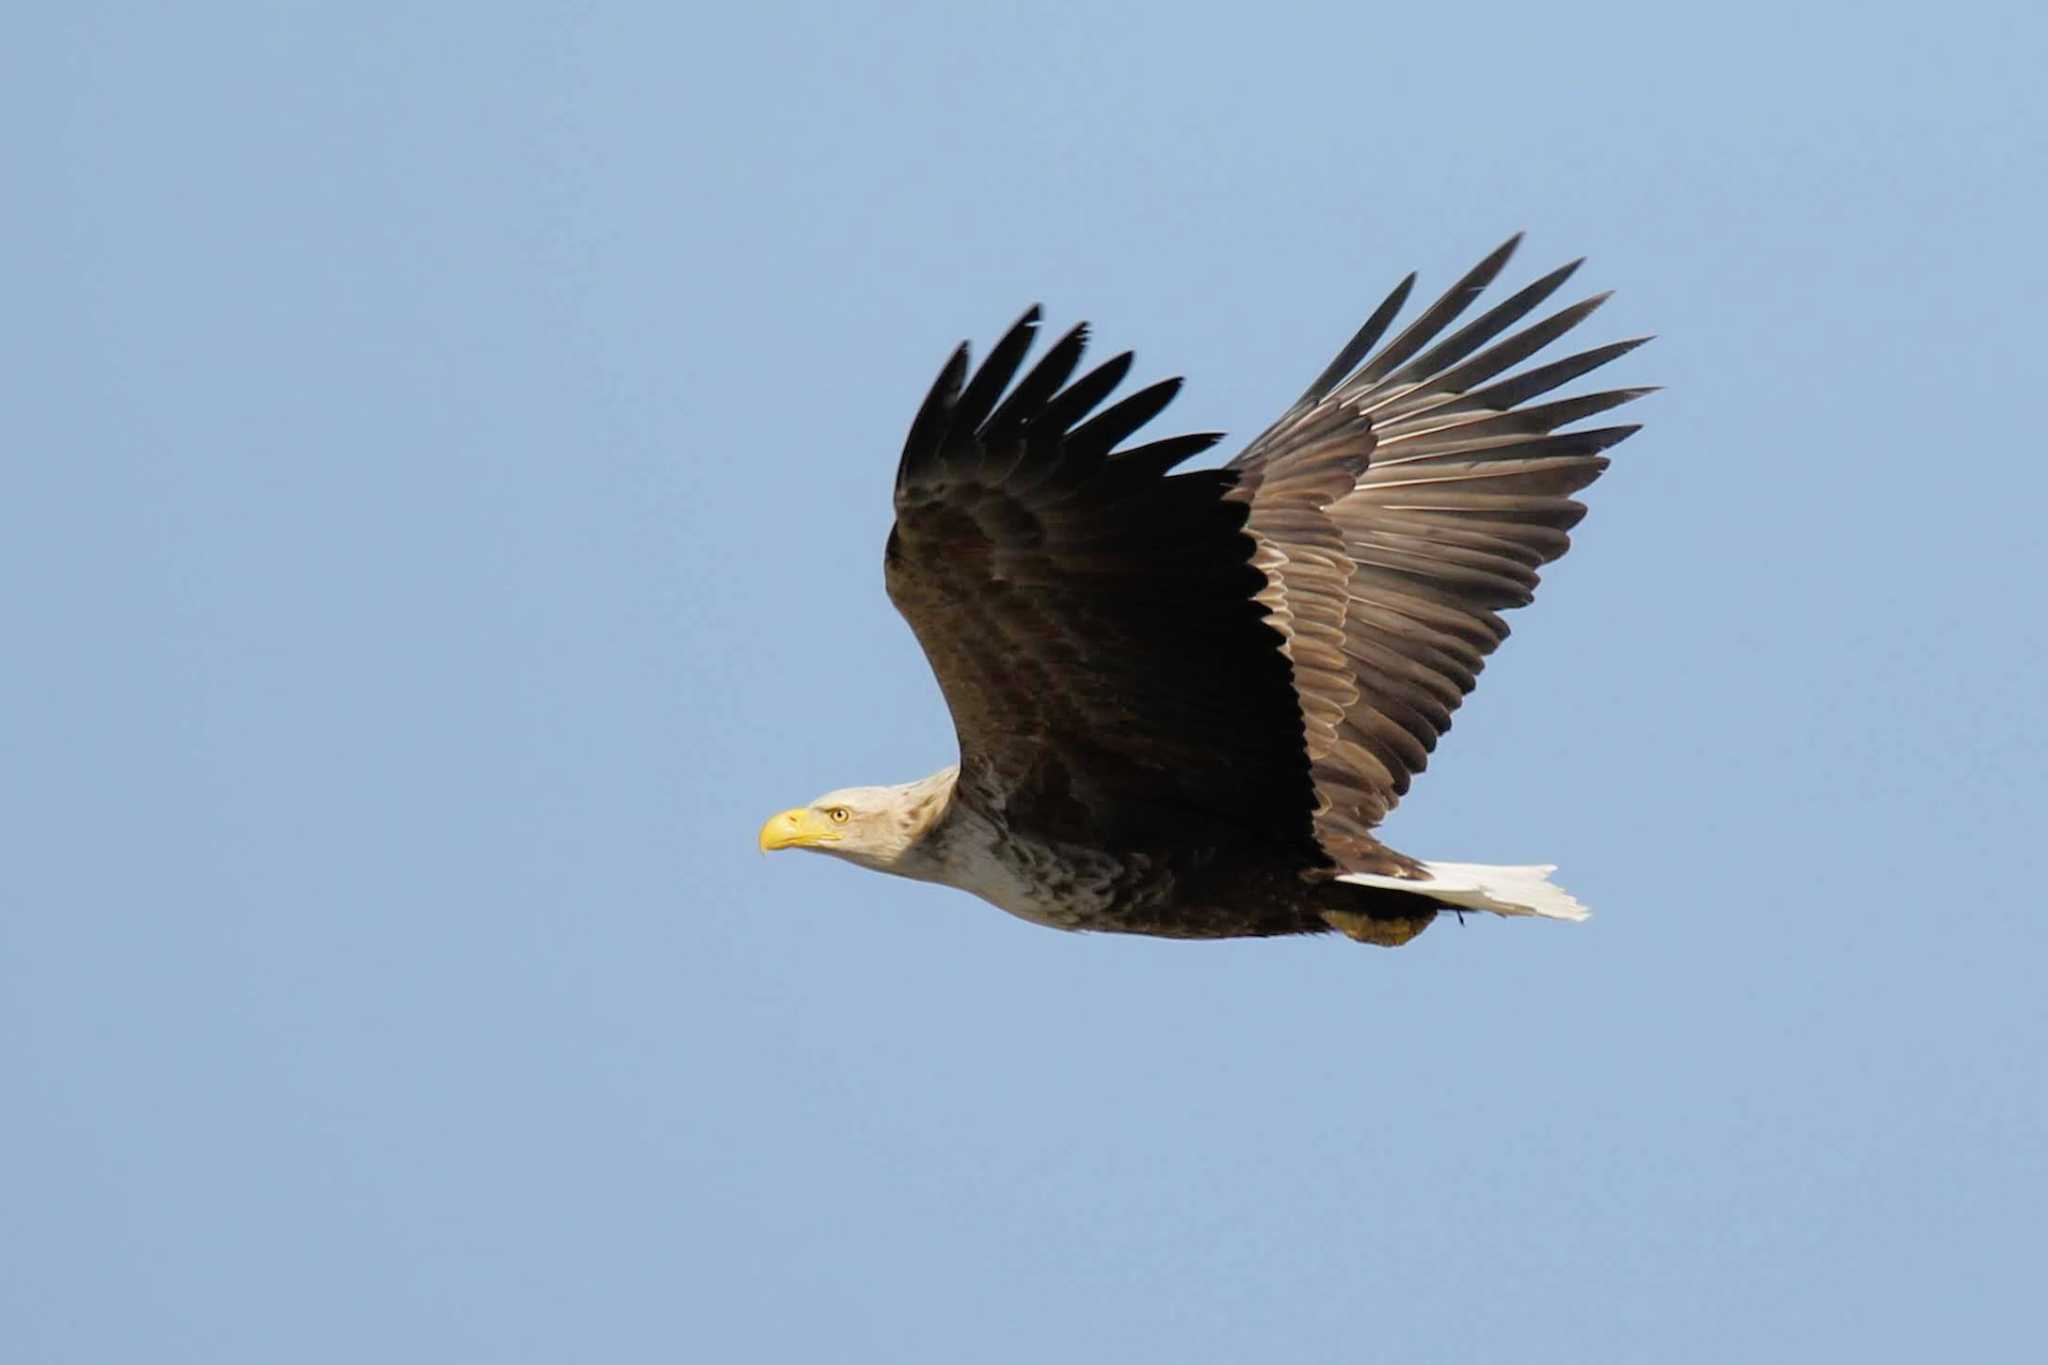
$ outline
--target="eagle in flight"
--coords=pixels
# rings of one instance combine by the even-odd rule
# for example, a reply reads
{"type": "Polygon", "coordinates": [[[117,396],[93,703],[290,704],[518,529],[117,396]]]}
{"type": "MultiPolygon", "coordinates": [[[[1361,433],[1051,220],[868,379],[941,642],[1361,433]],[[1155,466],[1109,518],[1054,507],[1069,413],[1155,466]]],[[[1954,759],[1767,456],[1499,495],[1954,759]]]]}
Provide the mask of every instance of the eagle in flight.
{"type": "Polygon", "coordinates": [[[1288,411],[1221,468],[1174,471],[1221,438],[1210,432],[1125,444],[1175,396],[1173,379],[1105,404],[1132,364],[1125,352],[1077,377],[1087,325],[1064,334],[1018,379],[1041,317],[1031,308],[972,372],[964,343],[944,366],[911,425],[897,470],[885,565],[887,591],[923,647],[956,724],[959,762],[911,784],[844,788],[768,819],[759,847],[812,849],[876,870],[961,888],[1039,925],[1189,939],[1339,931],[1362,942],[1399,946],[1448,908],[1578,921],[1588,912],[1546,876],[1553,868],[1426,862],[1388,848],[1373,832],[1409,787],[1508,628],[1499,613],[1531,602],[1540,567],[1564,554],[1585,507],[1571,496],[1595,480],[1634,425],[1574,426],[1652,391],[1629,387],[1532,403],[1642,344],[1635,337],[1524,367],[1604,302],[1600,294],[1520,327],[1577,269],[1575,260],[1455,326],[1508,262],[1520,235],[1494,251],[1382,346],[1415,281],[1402,281],[1288,411]]]}

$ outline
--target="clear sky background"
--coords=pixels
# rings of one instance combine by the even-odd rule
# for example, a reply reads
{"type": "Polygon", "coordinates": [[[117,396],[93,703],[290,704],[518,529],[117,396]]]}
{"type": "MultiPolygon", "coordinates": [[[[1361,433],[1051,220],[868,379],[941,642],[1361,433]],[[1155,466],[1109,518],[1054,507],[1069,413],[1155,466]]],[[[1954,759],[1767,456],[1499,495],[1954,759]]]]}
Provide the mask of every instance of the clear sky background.
{"type": "Polygon", "coordinates": [[[41,6],[12,20],[0,100],[7,121],[0,594],[0,1357],[26,1362],[2018,1359],[2035,1342],[2048,1181],[2042,397],[2048,25],[2034,5],[1532,6],[388,5],[41,6]],[[1292,397],[1402,272],[1439,287],[1517,227],[1530,232],[1509,284],[1586,253],[1575,289],[1619,291],[1580,337],[1662,336],[1608,373],[1658,384],[1580,534],[1388,832],[1424,857],[1560,863],[1591,924],[1444,923],[1396,954],[1334,940],[1191,944],[1053,934],[957,893],[753,848],[761,817],[842,783],[908,780],[952,759],[948,718],[879,575],[893,459],[916,401],[958,338],[985,343],[1033,299],[1189,388],[1157,429],[1255,431],[1292,397]]]}

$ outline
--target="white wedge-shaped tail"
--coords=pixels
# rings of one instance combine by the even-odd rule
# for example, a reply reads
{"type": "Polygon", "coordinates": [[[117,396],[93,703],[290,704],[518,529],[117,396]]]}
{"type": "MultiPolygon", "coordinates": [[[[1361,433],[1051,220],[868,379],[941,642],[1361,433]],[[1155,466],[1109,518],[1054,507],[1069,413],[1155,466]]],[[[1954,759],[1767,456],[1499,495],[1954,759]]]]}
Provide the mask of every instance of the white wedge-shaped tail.
{"type": "Polygon", "coordinates": [[[1339,881],[1423,895],[1465,909],[1482,910],[1508,916],[1532,916],[1571,921],[1588,919],[1590,910],[1548,879],[1556,865],[1510,866],[1425,862],[1426,880],[1360,873],[1341,875],[1339,881]]]}

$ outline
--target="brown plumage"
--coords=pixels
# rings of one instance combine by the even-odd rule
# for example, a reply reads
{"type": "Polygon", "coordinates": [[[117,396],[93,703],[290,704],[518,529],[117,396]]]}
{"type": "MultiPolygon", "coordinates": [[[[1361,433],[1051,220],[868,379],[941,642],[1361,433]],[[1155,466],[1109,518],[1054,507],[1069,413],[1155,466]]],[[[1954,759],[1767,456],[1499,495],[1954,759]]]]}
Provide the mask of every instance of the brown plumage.
{"type": "Polygon", "coordinates": [[[1633,425],[1558,431],[1648,392],[1630,388],[1523,406],[1639,344],[1625,341],[1508,375],[1598,307],[1599,295],[1513,332],[1577,269],[1574,261],[1449,331],[1507,262],[1513,238],[1381,347],[1414,282],[1405,279],[1283,417],[1220,469],[1171,472],[1219,439],[1211,433],[1123,446],[1171,400],[1179,381],[1160,383],[1103,406],[1131,365],[1125,353],[1076,378],[1087,332],[1075,327],[1017,379],[1039,323],[1035,307],[1011,328],[972,377],[964,344],[948,362],[913,422],[896,475],[896,522],[885,553],[887,590],[923,645],[952,713],[961,749],[957,779],[838,793],[771,821],[762,844],[816,847],[883,869],[964,886],[1026,917],[1057,925],[1197,937],[1339,929],[1374,942],[1403,942],[1446,905],[1575,918],[1584,912],[1533,870],[1425,864],[1384,847],[1371,832],[1407,790],[1507,629],[1498,612],[1530,602],[1541,566],[1563,554],[1584,507],[1570,496],[1594,480],[1633,425]],[[903,831],[878,844],[863,828],[887,813],[903,831]]]}

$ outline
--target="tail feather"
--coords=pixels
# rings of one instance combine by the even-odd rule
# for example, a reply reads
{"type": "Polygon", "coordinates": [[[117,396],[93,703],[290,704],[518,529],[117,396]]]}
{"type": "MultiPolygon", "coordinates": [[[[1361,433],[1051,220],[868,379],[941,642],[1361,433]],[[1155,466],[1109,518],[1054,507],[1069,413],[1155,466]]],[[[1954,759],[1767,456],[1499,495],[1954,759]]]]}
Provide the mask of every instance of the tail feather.
{"type": "Polygon", "coordinates": [[[1511,866],[1425,862],[1426,878],[1415,879],[1364,873],[1341,874],[1338,881],[1423,895],[1462,909],[1482,910],[1508,916],[1531,916],[1570,921],[1584,921],[1591,912],[1567,892],[1549,880],[1548,874],[1555,871],[1555,865],[1511,866]]]}

